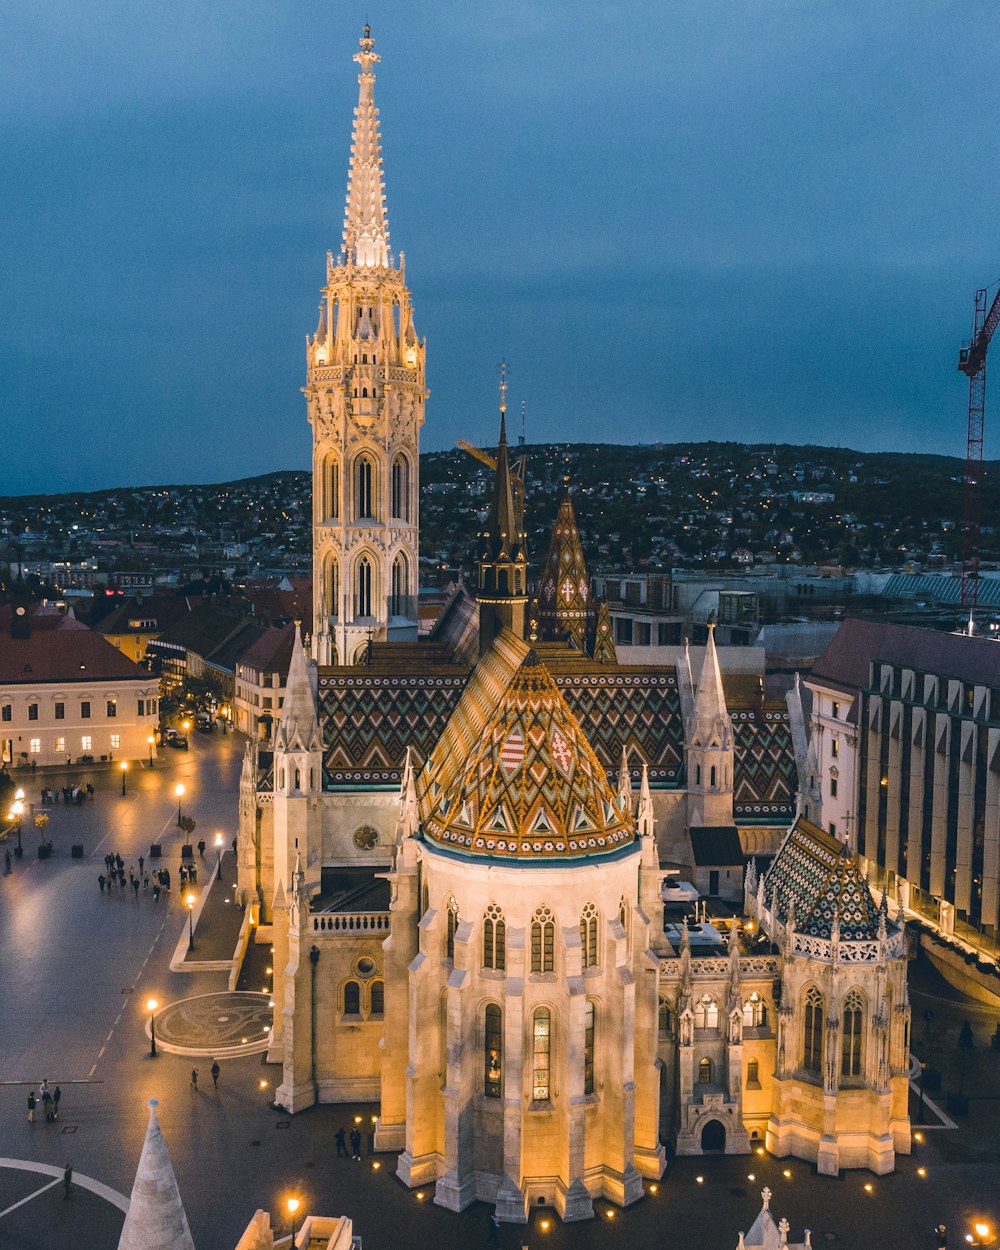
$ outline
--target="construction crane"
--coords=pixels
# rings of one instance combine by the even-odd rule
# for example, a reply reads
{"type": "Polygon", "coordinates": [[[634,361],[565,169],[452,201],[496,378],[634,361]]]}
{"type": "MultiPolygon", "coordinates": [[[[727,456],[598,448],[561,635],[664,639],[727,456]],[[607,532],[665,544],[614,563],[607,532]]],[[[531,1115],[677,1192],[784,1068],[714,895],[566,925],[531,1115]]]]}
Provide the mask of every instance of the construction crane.
{"type": "Polygon", "coordinates": [[[987,312],[988,287],[976,290],[973,326],[968,347],[963,347],[959,352],[958,370],[969,378],[967,454],[964,488],[963,548],[961,592],[961,604],[970,611],[970,621],[978,605],[981,511],[981,488],[983,473],[983,458],[987,354],[992,337],[1000,321],[1000,286],[987,312]]]}

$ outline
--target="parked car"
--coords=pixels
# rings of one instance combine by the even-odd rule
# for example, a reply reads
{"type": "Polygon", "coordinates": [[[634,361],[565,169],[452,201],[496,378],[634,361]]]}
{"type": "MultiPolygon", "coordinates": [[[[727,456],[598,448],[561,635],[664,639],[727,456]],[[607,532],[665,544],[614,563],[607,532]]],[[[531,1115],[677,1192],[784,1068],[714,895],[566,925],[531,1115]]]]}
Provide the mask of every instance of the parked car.
{"type": "Polygon", "coordinates": [[[187,736],[175,729],[168,729],[164,731],[163,740],[165,745],[178,749],[188,750],[188,741],[187,736]]]}

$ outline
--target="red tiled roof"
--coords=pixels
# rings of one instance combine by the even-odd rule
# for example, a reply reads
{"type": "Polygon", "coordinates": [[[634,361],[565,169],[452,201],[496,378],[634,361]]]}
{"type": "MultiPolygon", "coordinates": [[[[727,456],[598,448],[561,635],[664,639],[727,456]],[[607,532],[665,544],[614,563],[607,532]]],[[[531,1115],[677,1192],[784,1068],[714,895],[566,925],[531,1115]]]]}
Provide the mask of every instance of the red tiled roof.
{"type": "Polygon", "coordinates": [[[8,631],[0,635],[0,684],[27,684],[110,681],[143,678],[156,681],[149,673],[128,659],[106,640],[85,627],[36,630],[27,639],[13,639],[8,631]]]}
{"type": "Polygon", "coordinates": [[[269,627],[260,638],[239,657],[238,663],[264,672],[276,672],[287,674],[291,658],[295,629],[295,625],[292,623],[282,628],[269,627]]]}
{"type": "Polygon", "coordinates": [[[1000,644],[992,640],[876,621],[847,619],[812,668],[811,677],[849,691],[868,686],[871,662],[878,661],[964,681],[1000,687],[1000,644]]]}

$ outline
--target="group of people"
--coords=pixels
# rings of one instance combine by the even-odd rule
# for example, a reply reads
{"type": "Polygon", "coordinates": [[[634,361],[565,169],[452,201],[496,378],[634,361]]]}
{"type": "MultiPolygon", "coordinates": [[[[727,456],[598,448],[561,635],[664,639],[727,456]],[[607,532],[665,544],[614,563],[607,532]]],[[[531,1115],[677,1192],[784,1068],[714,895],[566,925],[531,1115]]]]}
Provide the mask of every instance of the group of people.
{"type": "MultiPolygon", "coordinates": [[[[164,868],[147,871],[144,856],[138,857],[138,873],[133,865],[129,866],[126,874],[125,863],[120,854],[110,853],[104,857],[105,869],[97,878],[101,893],[111,895],[117,883],[120,897],[126,896],[127,887],[131,889],[137,901],[140,889],[147,894],[151,891],[155,903],[159,902],[161,892],[169,893],[171,888],[171,875],[169,869],[164,868]]],[[[182,866],[179,872],[181,891],[197,881],[197,870],[194,865],[182,866]]]]}
{"type": "Polygon", "coordinates": [[[36,1110],[40,1102],[47,1123],[53,1123],[58,1120],[61,1096],[61,1088],[57,1085],[51,1091],[46,1078],[41,1083],[37,1097],[34,1090],[30,1091],[27,1099],[29,1123],[34,1123],[36,1110]]]}
{"type": "Polygon", "coordinates": [[[349,1155],[347,1148],[347,1139],[346,1130],[341,1126],[335,1135],[337,1157],[349,1157],[355,1160],[361,1160],[362,1135],[357,1127],[351,1130],[349,1137],[351,1150],[349,1155]]]}
{"type": "Polygon", "coordinates": [[[40,792],[41,806],[47,806],[58,804],[61,796],[63,803],[67,806],[74,804],[81,807],[87,799],[93,800],[95,796],[94,786],[88,782],[84,786],[74,785],[53,788],[43,787],[40,792]]]}

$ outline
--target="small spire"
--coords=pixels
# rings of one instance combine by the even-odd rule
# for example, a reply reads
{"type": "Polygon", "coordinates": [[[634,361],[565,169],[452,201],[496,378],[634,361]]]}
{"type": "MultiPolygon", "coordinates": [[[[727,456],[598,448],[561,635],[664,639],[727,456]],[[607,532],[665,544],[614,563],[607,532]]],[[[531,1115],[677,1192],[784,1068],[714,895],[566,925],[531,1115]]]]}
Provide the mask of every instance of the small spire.
{"type": "Polygon", "coordinates": [[[655,822],[649,784],[647,763],[643,760],[640,793],[637,816],[637,823],[640,836],[645,837],[653,837],[655,822]]]}
{"type": "Polygon", "coordinates": [[[410,747],[408,745],[400,796],[400,837],[405,838],[414,838],[419,831],[420,821],[415,782],[415,771],[413,767],[410,747]]]}
{"type": "Polygon", "coordinates": [[[719,747],[731,747],[733,743],[732,727],[726,703],[714,635],[715,623],[708,625],[708,638],[696,695],[693,714],[694,724],[693,739],[699,746],[715,741],[719,747]]]}
{"type": "Polygon", "coordinates": [[[275,749],[285,751],[294,750],[311,751],[320,749],[321,740],[315,696],[309,672],[308,662],[300,634],[300,622],[295,621],[293,647],[286,683],[284,700],[274,741],[275,749]]]}
{"type": "Polygon", "coordinates": [[[622,745],[621,758],[618,779],[618,795],[623,805],[631,812],[632,794],[631,778],[628,763],[626,746],[622,745]]]}
{"type": "Polygon", "coordinates": [[[887,891],[883,891],[878,916],[878,940],[883,942],[887,939],[889,919],[888,910],[887,891]]]}
{"type": "Polygon", "coordinates": [[[157,1117],[158,1100],[149,1099],[149,1119],[127,1213],[118,1244],[118,1250],[147,1250],[154,1245],[160,1250],[194,1250],[194,1245],[167,1147],[157,1117]]]}

